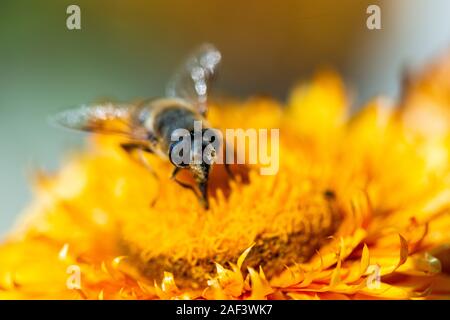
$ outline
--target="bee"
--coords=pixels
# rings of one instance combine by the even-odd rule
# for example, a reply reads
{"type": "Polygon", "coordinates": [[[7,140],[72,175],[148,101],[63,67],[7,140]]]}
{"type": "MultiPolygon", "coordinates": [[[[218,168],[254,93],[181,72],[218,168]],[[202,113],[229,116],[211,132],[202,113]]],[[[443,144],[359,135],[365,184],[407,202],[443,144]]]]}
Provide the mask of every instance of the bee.
{"type": "MultiPolygon", "coordinates": [[[[207,96],[211,81],[217,72],[217,68],[221,60],[221,54],[213,45],[204,44],[190,55],[183,65],[175,74],[167,86],[166,97],[146,100],[138,104],[125,104],[105,103],[81,107],[60,112],[51,118],[53,122],[71,129],[103,134],[117,134],[127,137],[126,142],[120,145],[129,154],[135,151],[152,153],[171,162],[174,166],[171,178],[184,188],[192,189],[205,209],[209,209],[208,192],[208,181],[211,169],[218,151],[211,147],[210,141],[202,137],[202,143],[192,143],[188,162],[174,162],[172,156],[172,151],[180,141],[173,141],[172,136],[177,129],[185,129],[192,137],[194,133],[194,125],[195,121],[201,121],[203,131],[211,128],[206,119],[207,109],[207,96]],[[192,186],[176,179],[176,175],[183,169],[187,169],[191,172],[199,192],[192,186]],[[208,150],[209,161],[205,161],[203,156],[201,161],[192,161],[193,155],[208,150]],[[124,125],[119,128],[111,127],[111,120],[124,125]]],[[[227,165],[225,167],[227,172],[232,175],[227,165]]]]}

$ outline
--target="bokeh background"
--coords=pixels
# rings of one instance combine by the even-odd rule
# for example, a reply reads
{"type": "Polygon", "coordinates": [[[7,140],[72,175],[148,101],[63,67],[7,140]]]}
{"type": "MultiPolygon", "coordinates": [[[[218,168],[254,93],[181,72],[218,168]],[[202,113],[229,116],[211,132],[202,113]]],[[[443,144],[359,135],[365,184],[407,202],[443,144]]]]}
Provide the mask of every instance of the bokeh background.
{"type": "Polygon", "coordinates": [[[332,66],[341,73],[355,94],[354,107],[370,97],[382,93],[395,98],[399,92],[399,80],[405,68],[415,68],[450,46],[450,1],[446,0],[313,0],[239,0],[165,0],[157,1],[81,0],[61,1],[1,0],[0,6],[0,235],[4,234],[31,198],[30,177],[35,169],[55,170],[67,152],[82,145],[84,136],[58,130],[48,125],[46,117],[57,111],[106,97],[118,100],[124,100],[162,95],[167,81],[172,71],[192,48],[205,41],[213,43],[223,52],[223,64],[215,89],[224,94],[240,97],[256,94],[268,94],[284,100],[295,82],[309,77],[312,71],[322,66],[332,66]],[[369,4],[378,4],[382,11],[382,30],[369,31],[366,27],[366,9],[369,4]],[[82,30],[70,31],[66,28],[66,7],[74,3],[81,7],[82,30]]]}

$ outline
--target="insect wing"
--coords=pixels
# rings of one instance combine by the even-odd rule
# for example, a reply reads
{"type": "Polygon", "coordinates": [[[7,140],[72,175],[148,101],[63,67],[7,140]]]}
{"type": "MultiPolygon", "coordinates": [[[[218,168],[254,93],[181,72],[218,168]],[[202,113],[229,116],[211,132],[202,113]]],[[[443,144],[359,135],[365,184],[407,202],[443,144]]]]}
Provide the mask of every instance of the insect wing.
{"type": "Polygon", "coordinates": [[[119,105],[111,103],[105,103],[107,104],[102,104],[87,106],[85,105],[78,108],[66,110],[59,113],[50,118],[52,123],[74,130],[106,134],[113,134],[122,135],[132,139],[145,139],[145,135],[141,134],[139,128],[133,127],[131,119],[134,108],[127,105],[119,105]]]}
{"type": "Polygon", "coordinates": [[[167,87],[167,95],[170,97],[176,97],[184,99],[192,103],[202,115],[205,115],[207,111],[207,98],[208,90],[211,84],[211,80],[217,71],[217,68],[221,60],[221,53],[213,45],[205,44],[200,47],[190,56],[188,58],[185,63],[174,76],[167,87]]]}

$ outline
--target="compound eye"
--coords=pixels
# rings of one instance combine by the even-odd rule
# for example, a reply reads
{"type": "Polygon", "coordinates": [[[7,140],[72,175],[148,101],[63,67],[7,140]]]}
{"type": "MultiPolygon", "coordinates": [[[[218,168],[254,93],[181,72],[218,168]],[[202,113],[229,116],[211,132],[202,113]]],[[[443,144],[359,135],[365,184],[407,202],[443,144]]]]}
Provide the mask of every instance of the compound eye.
{"type": "Polygon", "coordinates": [[[213,136],[207,137],[203,136],[203,141],[208,143],[212,143],[216,141],[216,136],[212,135],[213,136]]]}
{"type": "Polygon", "coordinates": [[[182,141],[178,141],[171,144],[169,150],[169,158],[172,164],[177,167],[181,168],[185,168],[189,167],[190,163],[190,154],[185,154],[185,150],[184,149],[180,143],[182,141]]]}

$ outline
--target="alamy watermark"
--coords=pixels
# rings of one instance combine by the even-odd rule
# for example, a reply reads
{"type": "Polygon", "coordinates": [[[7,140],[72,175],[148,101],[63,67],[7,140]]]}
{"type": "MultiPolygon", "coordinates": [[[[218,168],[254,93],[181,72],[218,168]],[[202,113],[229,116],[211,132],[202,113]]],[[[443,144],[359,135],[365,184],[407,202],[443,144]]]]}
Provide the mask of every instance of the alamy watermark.
{"type": "Polygon", "coordinates": [[[66,25],[67,29],[72,30],[80,30],[81,28],[81,10],[79,6],[77,5],[72,4],[67,7],[66,12],[69,15],[66,20],[66,25]]]}
{"type": "Polygon", "coordinates": [[[81,289],[81,270],[79,266],[77,265],[69,265],[66,270],[66,273],[69,274],[69,275],[66,281],[66,287],[71,290],[74,290],[81,289]]]}
{"type": "Polygon", "coordinates": [[[369,30],[379,30],[382,28],[381,23],[381,10],[380,6],[372,4],[367,7],[366,12],[366,13],[370,15],[368,16],[366,21],[366,25],[369,30]]]}
{"type": "MultiPolygon", "coordinates": [[[[367,7],[366,12],[369,15],[366,20],[366,27],[370,30],[381,30],[382,26],[381,25],[381,10],[380,5],[372,4],[367,7]]],[[[72,30],[81,30],[81,10],[79,6],[75,4],[72,4],[67,7],[66,12],[69,15],[66,20],[66,25],[67,29],[72,30]]]]}
{"type": "Polygon", "coordinates": [[[274,175],[278,172],[279,166],[279,129],[225,129],[225,140],[221,131],[215,129],[203,128],[202,121],[194,121],[194,130],[190,131],[186,129],[178,129],[174,130],[171,136],[172,145],[169,156],[172,163],[178,166],[186,166],[192,164],[200,164],[204,163],[211,165],[215,163],[220,164],[260,164],[260,174],[265,175],[274,175]]]}
{"type": "Polygon", "coordinates": [[[368,289],[376,290],[381,288],[381,269],[379,265],[369,265],[366,272],[368,273],[368,275],[366,279],[366,285],[368,289]]]}

